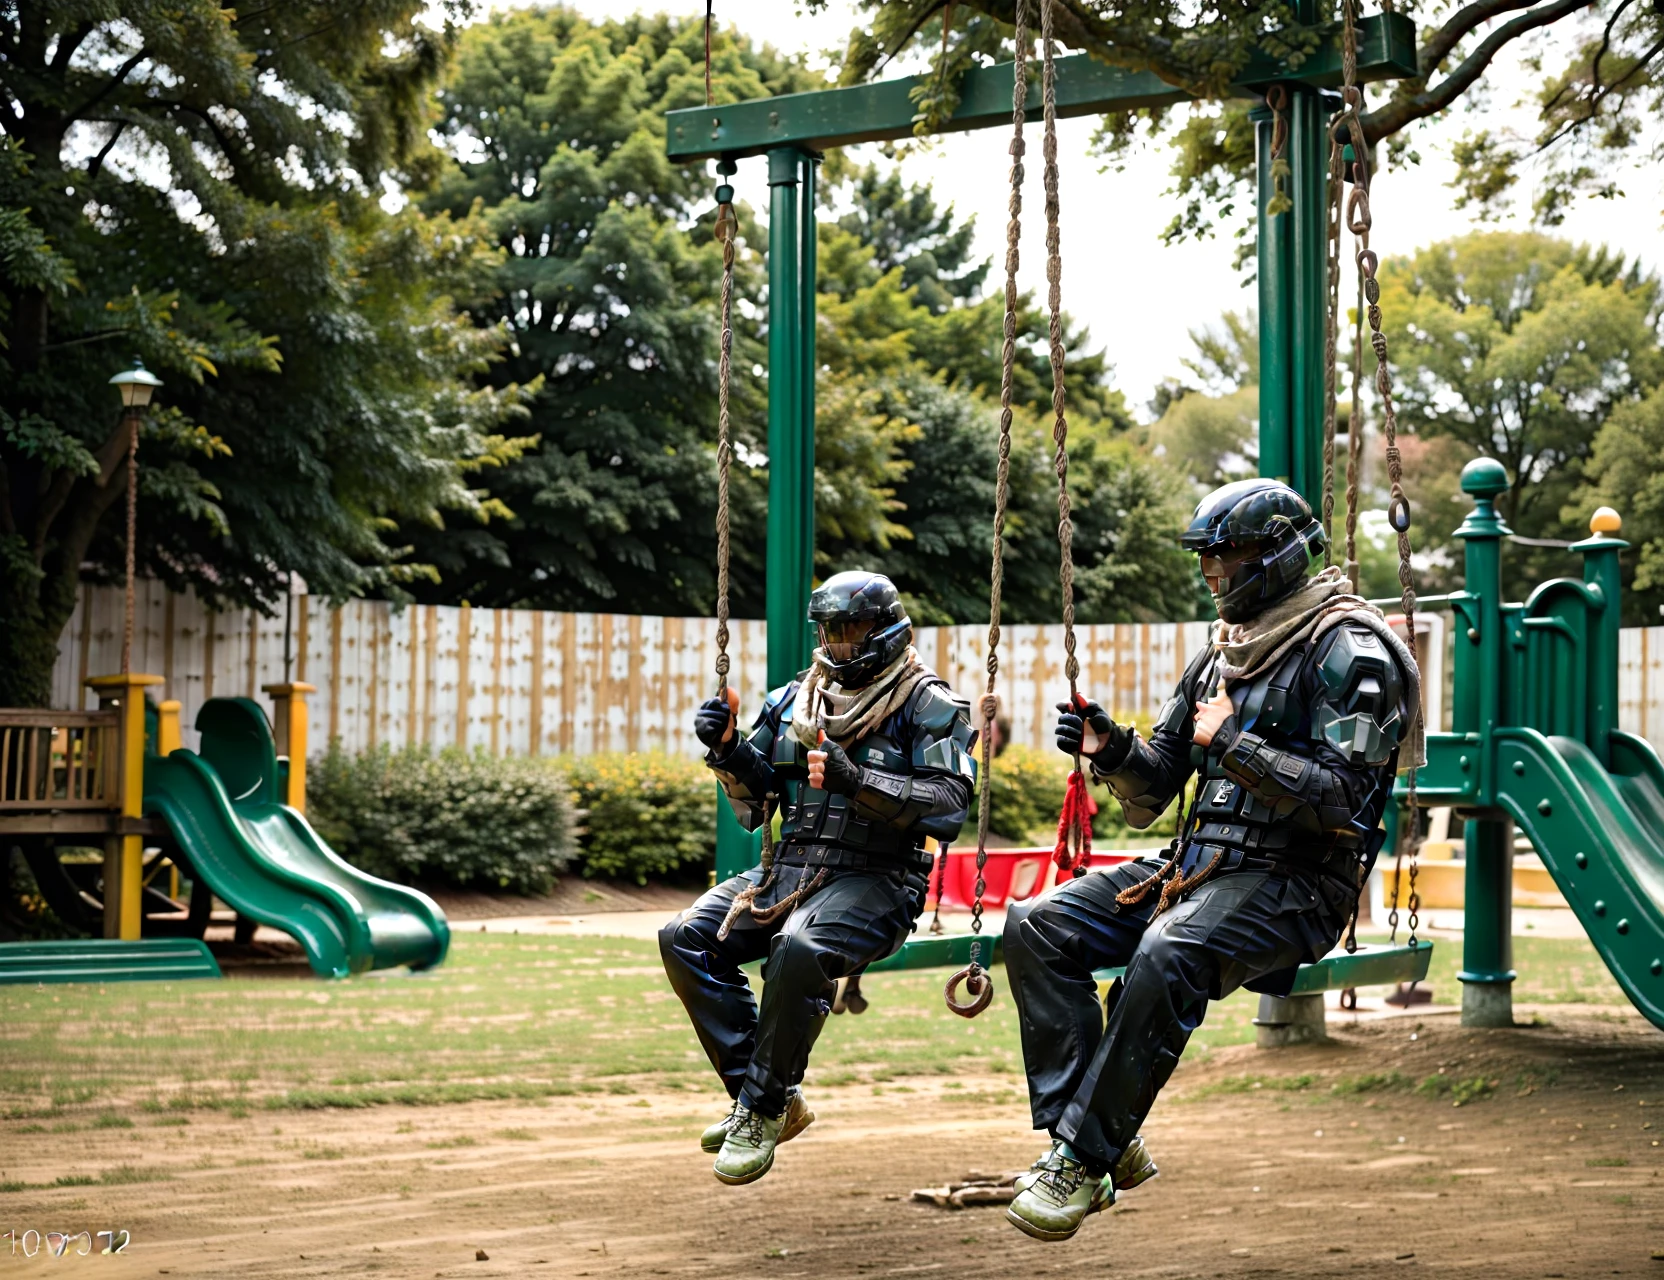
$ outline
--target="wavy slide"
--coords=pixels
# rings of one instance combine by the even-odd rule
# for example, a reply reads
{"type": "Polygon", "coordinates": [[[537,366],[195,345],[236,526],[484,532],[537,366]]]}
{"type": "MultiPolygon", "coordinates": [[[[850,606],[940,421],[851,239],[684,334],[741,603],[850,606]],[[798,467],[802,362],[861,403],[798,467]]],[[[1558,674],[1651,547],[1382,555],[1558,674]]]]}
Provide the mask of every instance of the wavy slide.
{"type": "Polygon", "coordinates": [[[1583,742],[1526,729],[1498,730],[1499,799],[1526,833],[1578,916],[1602,958],[1630,1000],[1654,1025],[1664,1028],[1664,764],[1647,741],[1620,731],[1612,735],[1613,766],[1609,771],[1583,742]]]}
{"type": "Polygon", "coordinates": [[[451,935],[443,911],[423,893],[365,874],[334,854],[299,813],[277,802],[279,771],[271,729],[260,706],[247,698],[216,698],[205,703],[196,721],[201,735],[201,754],[181,749],[166,757],[146,758],[144,812],[164,819],[194,870],[222,900],[245,916],[285,931],[301,943],[315,972],[334,977],[399,965],[425,969],[443,961],[451,935]]]}

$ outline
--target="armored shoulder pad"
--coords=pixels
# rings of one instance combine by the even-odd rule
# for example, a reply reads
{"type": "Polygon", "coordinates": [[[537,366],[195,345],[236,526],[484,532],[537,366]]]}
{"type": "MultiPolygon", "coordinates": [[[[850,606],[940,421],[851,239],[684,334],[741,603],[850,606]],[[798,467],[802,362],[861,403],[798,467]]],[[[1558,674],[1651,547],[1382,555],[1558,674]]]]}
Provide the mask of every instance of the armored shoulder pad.
{"type": "Polygon", "coordinates": [[[1311,714],[1312,737],[1327,743],[1354,764],[1384,765],[1404,734],[1406,681],[1396,658],[1381,637],[1364,624],[1347,622],[1333,628],[1320,642],[1313,656],[1319,686],[1311,714]]]}
{"type": "Polygon", "coordinates": [[[916,729],[912,754],[914,766],[974,778],[974,766],[970,752],[976,734],[971,725],[969,703],[957,697],[945,682],[931,682],[920,687],[913,698],[911,713],[916,729]]]}
{"type": "Polygon", "coordinates": [[[779,724],[790,723],[799,685],[799,681],[792,681],[786,685],[770,691],[765,699],[756,721],[757,725],[772,722],[779,724]]]}
{"type": "Polygon", "coordinates": [[[946,682],[933,681],[920,685],[914,694],[910,711],[914,722],[923,730],[939,732],[950,728],[956,719],[962,719],[968,727],[970,706],[969,702],[956,696],[946,682]]]}

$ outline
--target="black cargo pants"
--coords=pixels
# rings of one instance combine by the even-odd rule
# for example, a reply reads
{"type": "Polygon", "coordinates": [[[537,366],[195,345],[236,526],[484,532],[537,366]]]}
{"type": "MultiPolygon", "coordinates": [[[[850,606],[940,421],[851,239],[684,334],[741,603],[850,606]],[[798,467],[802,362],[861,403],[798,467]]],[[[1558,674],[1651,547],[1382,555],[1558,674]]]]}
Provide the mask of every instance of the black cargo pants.
{"type": "MultiPolygon", "coordinates": [[[[1075,880],[1040,898],[1011,906],[1004,931],[1004,961],[1018,1012],[1034,1125],[1069,1143],[1090,1168],[1108,1172],[1137,1132],[1211,1001],[1242,987],[1286,995],[1296,966],[1318,959],[1336,944],[1349,916],[1357,889],[1336,876],[1260,864],[1219,873],[1152,922],[1159,890],[1132,907],[1116,903],[1117,893],[1149,876],[1160,863],[1140,861],[1075,880]],[[1100,1010],[1093,971],[1125,966],[1125,974],[1111,988],[1100,1010]]],[[[1191,852],[1186,865],[1204,864],[1214,851],[1204,846],[1191,852]]]]}
{"type": "MultiPolygon", "coordinates": [[[[822,886],[781,920],[762,926],[747,912],[740,913],[724,941],[716,935],[736,894],[764,877],[757,867],[714,888],[660,929],[660,949],[671,985],[686,1007],[701,1044],[731,1096],[767,1116],[783,1114],[789,1089],[802,1081],[812,1047],[828,1014],[838,980],[894,953],[906,939],[923,907],[928,882],[923,872],[830,870],[822,886]],[[764,987],[760,1011],[740,965],[762,958],[764,987]]],[[[788,895],[814,871],[784,864],[758,905],[765,907],[788,895]]]]}

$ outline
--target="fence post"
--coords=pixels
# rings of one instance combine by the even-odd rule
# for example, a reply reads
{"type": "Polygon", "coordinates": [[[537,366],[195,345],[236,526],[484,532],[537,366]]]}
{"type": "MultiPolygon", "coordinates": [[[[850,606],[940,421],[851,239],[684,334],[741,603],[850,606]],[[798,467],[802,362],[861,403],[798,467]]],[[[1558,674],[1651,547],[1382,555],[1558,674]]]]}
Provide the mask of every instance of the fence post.
{"type": "Polygon", "coordinates": [[[1606,768],[1612,767],[1611,734],[1618,726],[1618,686],[1621,577],[1618,554],[1630,544],[1617,536],[1623,526],[1621,517],[1613,508],[1600,507],[1590,519],[1591,537],[1574,544],[1570,549],[1584,556],[1584,582],[1600,596],[1600,609],[1586,633],[1589,650],[1587,657],[1587,744],[1606,768]]]}
{"type": "Polygon", "coordinates": [[[143,782],[145,747],[145,688],[164,684],[163,676],[134,673],[92,677],[85,682],[98,695],[101,707],[120,711],[117,775],[120,799],[118,832],[106,840],[104,866],[104,932],[106,937],[134,941],[141,937],[143,877],[143,836],[128,830],[143,816],[143,782]]]}
{"type": "Polygon", "coordinates": [[[288,763],[284,803],[304,815],[306,807],[306,769],[309,723],[306,696],[317,687],[301,681],[262,685],[263,691],[273,698],[274,712],[273,717],[274,737],[278,755],[287,757],[288,763]]]}

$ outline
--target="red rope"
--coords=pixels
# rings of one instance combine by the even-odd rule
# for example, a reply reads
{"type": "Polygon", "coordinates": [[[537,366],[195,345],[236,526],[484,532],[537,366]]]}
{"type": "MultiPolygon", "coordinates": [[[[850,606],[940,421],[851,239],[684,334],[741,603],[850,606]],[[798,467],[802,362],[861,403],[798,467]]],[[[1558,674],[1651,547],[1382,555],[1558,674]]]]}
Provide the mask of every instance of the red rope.
{"type": "Polygon", "coordinates": [[[1076,876],[1084,875],[1091,856],[1092,826],[1091,819],[1098,809],[1082,771],[1076,770],[1070,773],[1057,829],[1057,838],[1052,858],[1060,870],[1068,871],[1076,876]]]}

